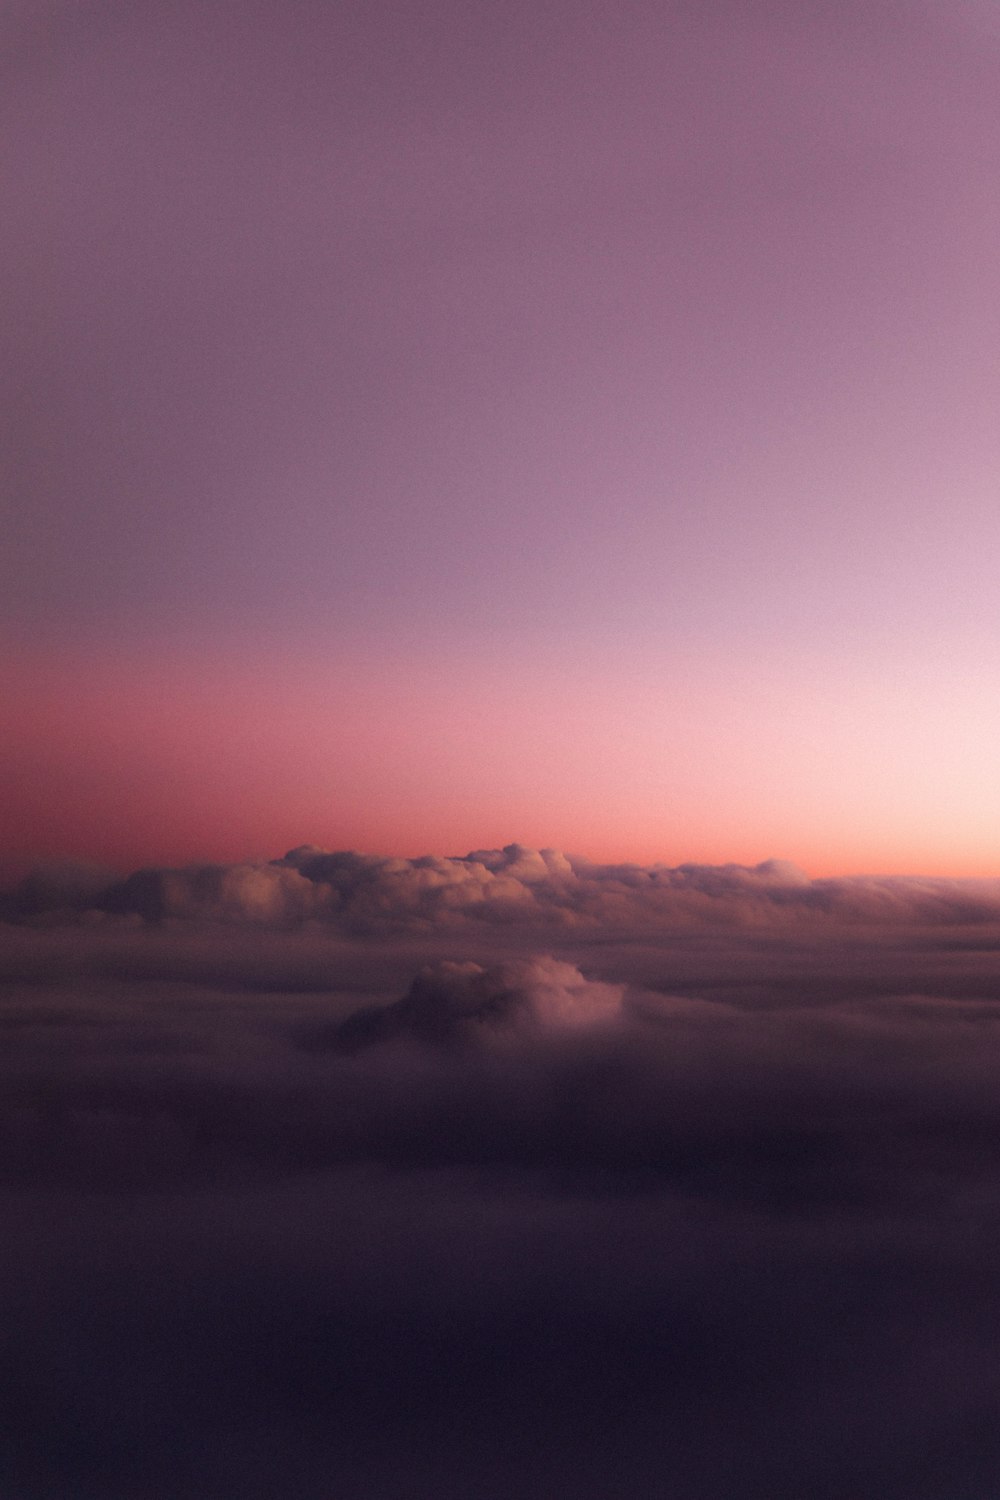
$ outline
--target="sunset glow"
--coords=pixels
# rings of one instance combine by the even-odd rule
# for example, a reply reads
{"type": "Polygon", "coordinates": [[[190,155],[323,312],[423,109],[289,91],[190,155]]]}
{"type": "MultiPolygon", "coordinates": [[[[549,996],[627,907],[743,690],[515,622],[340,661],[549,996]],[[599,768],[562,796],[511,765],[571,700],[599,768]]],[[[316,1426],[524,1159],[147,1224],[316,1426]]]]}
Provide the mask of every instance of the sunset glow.
{"type": "Polygon", "coordinates": [[[13,868],[37,858],[92,858],[123,870],[139,863],[271,857],[304,840],[377,852],[454,853],[508,842],[511,828],[526,845],[563,848],[598,860],[744,862],[786,857],[817,875],[857,872],[995,875],[1000,798],[993,760],[996,726],[989,671],[971,664],[964,674],[913,658],[881,662],[804,659],[801,654],[756,660],[675,649],[616,661],[614,651],[528,653],[520,641],[507,650],[445,651],[433,658],[365,646],[285,657],[271,651],[169,657],[160,652],[106,655],[27,653],[4,673],[3,694],[11,718],[1,757],[6,795],[4,845],[13,868]]]}
{"type": "Polygon", "coordinates": [[[58,856],[129,861],[261,856],[303,837],[374,850],[448,852],[515,839],[611,858],[667,861],[790,858],[815,872],[999,873],[996,558],[1000,553],[996,143],[998,43],[976,8],[920,6],[878,22],[870,7],[707,7],[568,5],[477,22],[449,1],[424,13],[213,4],[109,18],[85,45],[58,7],[20,9],[6,106],[19,174],[2,244],[13,303],[14,400],[3,601],[7,624],[3,845],[8,866],[58,856]]]}

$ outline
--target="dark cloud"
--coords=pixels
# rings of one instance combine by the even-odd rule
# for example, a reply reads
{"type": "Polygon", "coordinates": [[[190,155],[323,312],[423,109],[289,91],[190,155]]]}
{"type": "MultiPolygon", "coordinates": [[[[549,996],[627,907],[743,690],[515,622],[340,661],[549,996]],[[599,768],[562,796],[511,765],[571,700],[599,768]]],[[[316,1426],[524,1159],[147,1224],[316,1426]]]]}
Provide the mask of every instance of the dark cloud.
{"type": "MultiPolygon", "coordinates": [[[[299,850],[282,865],[124,881],[86,917],[94,884],[60,875],[51,908],[25,906],[0,941],[0,1373],[6,1391],[0,1493],[22,1500],[241,1500],[278,1494],[462,1497],[671,1495],[672,1500],[980,1499],[1000,1482],[994,1335],[1000,1308],[1000,1095],[1000,924],[922,921],[836,915],[787,918],[816,886],[782,869],[598,873],[513,849],[464,861],[376,861],[299,850]],[[404,910],[413,894],[499,878],[533,891],[522,920],[408,919],[363,933],[342,920],[344,908],[404,910]],[[611,891],[663,889],[773,919],[624,923],[538,919],[545,902],[575,913],[611,891]],[[335,917],[232,922],[233,892],[258,879],[258,912],[279,891],[315,890],[335,917]],[[120,894],[125,888],[167,903],[141,917],[120,894]]],[[[951,905],[946,882],[918,896],[951,905]]]]}

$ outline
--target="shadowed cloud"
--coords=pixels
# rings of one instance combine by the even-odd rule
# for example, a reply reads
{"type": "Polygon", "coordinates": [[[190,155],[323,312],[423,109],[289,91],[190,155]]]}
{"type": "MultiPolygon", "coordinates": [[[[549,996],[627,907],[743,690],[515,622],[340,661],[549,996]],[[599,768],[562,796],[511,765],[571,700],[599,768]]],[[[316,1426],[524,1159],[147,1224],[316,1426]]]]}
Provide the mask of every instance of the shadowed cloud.
{"type": "Polygon", "coordinates": [[[1000,1312],[995,1180],[999,1171],[1000,924],[940,925],[949,885],[936,886],[931,921],[875,920],[826,911],[789,924],[789,903],[815,886],[780,869],[599,872],[510,849],[469,863],[536,891],[665,889],[724,906],[726,921],[646,922],[631,935],[618,920],[538,926],[537,903],[498,923],[448,918],[351,932],[338,920],[232,921],[234,884],[326,894],[402,899],[466,861],[381,861],[297,851],[290,864],[143,875],[86,918],[60,876],[50,919],[33,907],[0,933],[0,1202],[4,1215],[1,1375],[15,1394],[0,1452],[0,1488],[21,1500],[243,1499],[298,1495],[547,1497],[566,1486],[586,1500],[666,1492],[680,1500],[935,1499],[990,1494],[1000,1469],[989,1331],[1000,1312]],[[153,889],[175,906],[128,914],[153,889]],[[751,900],[757,921],[731,920],[751,900]]]}

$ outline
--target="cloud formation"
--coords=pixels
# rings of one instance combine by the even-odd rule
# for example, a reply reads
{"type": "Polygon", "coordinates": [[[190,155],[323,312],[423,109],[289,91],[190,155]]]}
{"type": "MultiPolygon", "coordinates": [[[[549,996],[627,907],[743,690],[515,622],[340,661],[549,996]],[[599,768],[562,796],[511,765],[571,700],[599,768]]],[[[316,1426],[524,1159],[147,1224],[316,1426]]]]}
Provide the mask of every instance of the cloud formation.
{"type": "Polygon", "coordinates": [[[397,1036],[411,1036],[430,1044],[502,1041],[539,1028],[573,1029],[608,1021],[619,1015],[624,987],[587,980],[576,967],[545,955],[486,968],[473,962],[439,962],[420,971],[405,997],[392,1005],[363,1008],[338,1025],[329,1036],[331,1046],[348,1052],[387,1041],[397,1036]]]}
{"type": "Polygon", "coordinates": [[[419,933],[468,924],[575,930],[656,930],[662,925],[697,928],[848,923],[979,924],[1000,920],[1000,881],[862,877],[813,880],[790,863],[771,859],[757,865],[599,865],[550,850],[535,851],[514,843],[500,850],[479,850],[460,857],[391,858],[302,846],[266,863],[142,869],[119,881],[78,867],[35,873],[4,899],[2,913],[12,921],[76,919],[81,912],[137,917],[149,922],[182,921],[288,928],[314,922],[347,934],[408,931],[419,933]]]}
{"type": "Polygon", "coordinates": [[[996,1185],[1000,1164],[1000,922],[941,923],[963,907],[946,883],[916,928],[917,899],[880,909],[860,881],[840,914],[808,905],[817,885],[780,868],[613,873],[512,849],[453,861],[382,861],[302,850],[277,865],[148,872],[117,884],[67,871],[35,883],[0,942],[1,1379],[15,1397],[0,1453],[0,1492],[25,1500],[268,1499],[277,1493],[326,1500],[332,1491],[398,1500],[668,1494],[681,1500],[948,1499],[994,1493],[1000,1472],[990,1332],[1000,1314],[996,1185]],[[426,894],[496,879],[529,891],[486,922],[426,894]],[[698,917],[668,922],[626,894],[668,891],[698,917]]]}

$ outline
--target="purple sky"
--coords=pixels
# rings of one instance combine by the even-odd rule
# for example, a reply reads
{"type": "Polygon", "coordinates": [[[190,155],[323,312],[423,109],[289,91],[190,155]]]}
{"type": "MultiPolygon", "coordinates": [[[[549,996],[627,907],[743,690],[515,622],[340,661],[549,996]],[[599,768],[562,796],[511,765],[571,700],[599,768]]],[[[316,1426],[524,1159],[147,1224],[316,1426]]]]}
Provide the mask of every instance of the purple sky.
{"type": "Polygon", "coordinates": [[[1000,21],[994,0],[465,0],[3,0],[0,11],[3,542],[0,553],[0,1390],[0,1496],[28,1500],[621,1500],[980,1500],[999,1495],[1000,1037],[1000,21]]]}
{"type": "MultiPolygon", "coordinates": [[[[921,683],[892,735],[905,759],[955,689],[974,702],[942,779],[965,784],[969,809],[990,792],[963,754],[996,689],[1000,428],[1000,27],[987,5],[913,3],[468,4],[24,3],[6,7],[2,89],[6,161],[0,265],[8,293],[5,449],[8,521],[0,593],[14,654],[80,647],[257,656],[381,662],[505,660],[511,694],[525,665],[544,656],[588,704],[598,692],[588,664],[639,674],[654,696],[672,652],[699,666],[709,692],[725,693],[717,663],[737,677],[774,679],[782,702],[821,682],[921,683]]],[[[809,764],[818,802],[865,752],[861,723],[844,762],[809,764]]],[[[783,829],[757,854],[815,855],[824,828],[806,816],[799,848],[783,829]]],[[[764,746],[768,732],[744,704],[730,727],[732,746],[764,746]]],[[[842,686],[830,686],[821,721],[843,728],[842,686]]],[[[718,785],[739,788],[739,751],[718,785]]],[[[663,734],[651,728],[642,754],[660,754],[663,734]]],[[[974,859],[960,838],[944,863],[974,859]]]]}

